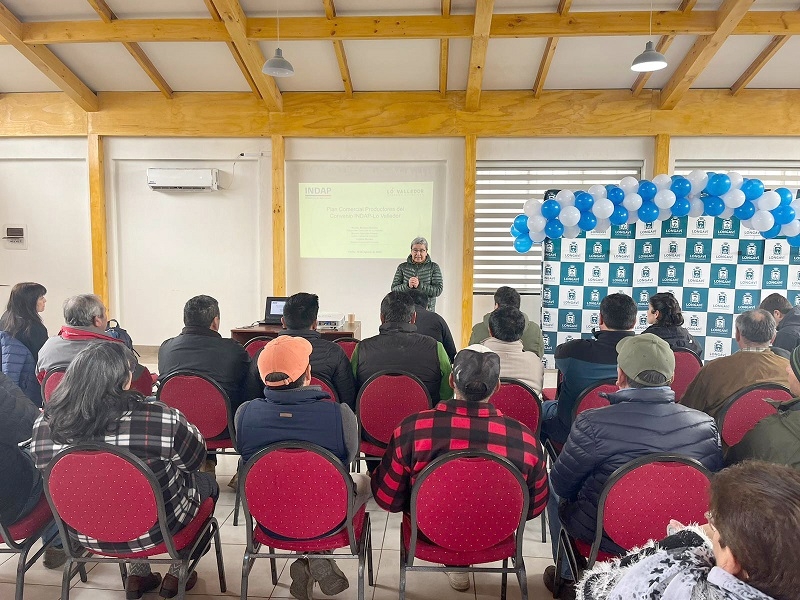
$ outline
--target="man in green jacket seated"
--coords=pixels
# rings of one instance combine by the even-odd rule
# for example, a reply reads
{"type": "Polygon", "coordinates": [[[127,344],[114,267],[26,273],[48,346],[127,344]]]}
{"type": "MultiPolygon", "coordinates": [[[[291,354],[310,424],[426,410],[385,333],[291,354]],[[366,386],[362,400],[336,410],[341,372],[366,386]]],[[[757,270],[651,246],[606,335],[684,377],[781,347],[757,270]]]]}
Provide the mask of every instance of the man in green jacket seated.
{"type": "MultiPolygon", "coordinates": [[[[533,352],[541,358],[543,354],[544,345],[542,332],[539,324],[531,321],[524,314],[526,321],[526,326],[522,335],[523,351],[533,352]]],[[[508,286],[501,286],[494,294],[495,308],[510,306],[519,310],[521,303],[521,296],[515,289],[508,286]]],[[[491,336],[489,330],[489,320],[491,313],[487,313],[482,321],[474,325],[469,341],[470,345],[479,344],[491,336]]]]}

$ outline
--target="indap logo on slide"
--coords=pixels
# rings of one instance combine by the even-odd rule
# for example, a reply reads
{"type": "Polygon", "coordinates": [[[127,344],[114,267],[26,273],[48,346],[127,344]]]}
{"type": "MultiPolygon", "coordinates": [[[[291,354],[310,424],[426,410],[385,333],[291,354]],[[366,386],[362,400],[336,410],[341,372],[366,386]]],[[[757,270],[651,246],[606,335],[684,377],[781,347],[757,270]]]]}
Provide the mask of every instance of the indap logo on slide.
{"type": "Polygon", "coordinates": [[[305,191],[306,196],[321,197],[326,197],[331,195],[332,189],[331,187],[306,186],[305,191]]]}

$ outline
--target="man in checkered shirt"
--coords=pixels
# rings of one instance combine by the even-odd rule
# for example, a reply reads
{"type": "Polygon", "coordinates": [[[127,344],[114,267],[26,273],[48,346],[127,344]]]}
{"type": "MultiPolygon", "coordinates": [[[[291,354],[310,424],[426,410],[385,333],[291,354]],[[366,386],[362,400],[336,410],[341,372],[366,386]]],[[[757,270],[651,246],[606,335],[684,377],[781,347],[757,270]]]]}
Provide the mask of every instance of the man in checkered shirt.
{"type": "MultiPolygon", "coordinates": [[[[462,350],[455,356],[450,381],[455,393],[454,399],[442,401],[435,408],[407,417],[394,432],[381,462],[372,477],[372,493],[378,505],[390,512],[409,512],[411,489],[416,478],[427,465],[440,456],[450,451],[463,450],[486,450],[507,458],[519,469],[529,488],[530,493],[529,520],[538,515],[545,509],[548,496],[547,475],[543,458],[533,433],[524,425],[514,419],[505,416],[489,403],[491,395],[500,388],[500,358],[484,346],[475,344],[462,350]]],[[[469,589],[468,573],[448,573],[452,588],[460,590],[469,589]]]]}

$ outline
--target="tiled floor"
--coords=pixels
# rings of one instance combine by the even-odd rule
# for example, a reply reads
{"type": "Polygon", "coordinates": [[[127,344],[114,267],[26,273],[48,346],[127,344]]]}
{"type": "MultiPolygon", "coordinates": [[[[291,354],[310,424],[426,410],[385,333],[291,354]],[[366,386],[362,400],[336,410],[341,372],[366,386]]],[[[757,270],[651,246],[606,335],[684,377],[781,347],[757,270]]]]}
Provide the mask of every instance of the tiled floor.
{"type": "MultiPolygon", "coordinates": [[[[206,554],[199,566],[199,583],[189,594],[195,600],[216,597],[239,597],[241,588],[241,567],[245,541],[244,525],[232,526],[234,494],[226,485],[235,469],[236,457],[221,456],[217,471],[221,492],[215,515],[221,524],[221,535],[228,588],[226,593],[220,594],[213,553],[206,554]]],[[[365,597],[369,600],[390,600],[398,597],[399,567],[399,515],[388,515],[371,502],[369,507],[373,534],[375,587],[366,586],[365,597]]],[[[413,572],[407,575],[407,599],[412,600],[428,599],[433,600],[487,600],[500,597],[500,574],[476,574],[469,592],[452,591],[444,574],[413,572]]],[[[524,543],[524,551],[530,600],[543,600],[551,597],[542,584],[541,573],[551,563],[549,539],[547,544],[541,544],[540,522],[538,518],[528,523],[524,543]]],[[[117,565],[90,565],[87,584],[75,579],[69,597],[76,600],[123,600],[124,594],[117,565]]],[[[277,563],[281,573],[277,587],[271,584],[268,559],[259,559],[250,574],[249,598],[289,598],[289,575],[286,561],[277,563]]],[[[26,575],[25,600],[57,600],[60,596],[61,571],[47,571],[39,561],[26,575]]],[[[0,599],[9,600],[14,597],[16,556],[0,553],[0,599]]],[[[350,588],[334,598],[345,600],[357,599],[357,560],[342,560],[337,561],[350,580],[350,588]]],[[[519,588],[513,575],[509,578],[508,595],[509,600],[519,600],[519,588]]],[[[317,586],[314,598],[325,598],[317,586]]],[[[143,597],[154,600],[160,596],[152,593],[143,597]]]]}

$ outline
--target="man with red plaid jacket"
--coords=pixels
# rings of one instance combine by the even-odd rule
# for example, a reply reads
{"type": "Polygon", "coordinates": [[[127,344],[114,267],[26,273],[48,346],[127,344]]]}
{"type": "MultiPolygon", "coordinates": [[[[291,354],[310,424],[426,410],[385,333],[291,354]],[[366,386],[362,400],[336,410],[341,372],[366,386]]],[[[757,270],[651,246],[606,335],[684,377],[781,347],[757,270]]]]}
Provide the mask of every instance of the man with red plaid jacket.
{"type": "MultiPolygon", "coordinates": [[[[420,412],[405,419],[394,432],[379,466],[372,476],[373,497],[380,506],[390,512],[409,512],[411,489],[416,478],[427,465],[445,453],[458,450],[486,450],[505,457],[518,468],[529,487],[530,497],[528,519],[532,519],[545,509],[548,496],[547,476],[544,459],[533,433],[524,425],[512,418],[505,416],[489,402],[491,396],[500,388],[500,361],[498,355],[484,346],[475,344],[463,349],[455,356],[450,381],[455,393],[454,398],[440,402],[434,409],[420,412]]],[[[468,573],[454,572],[448,574],[453,589],[465,590],[469,588],[468,573]]]]}

